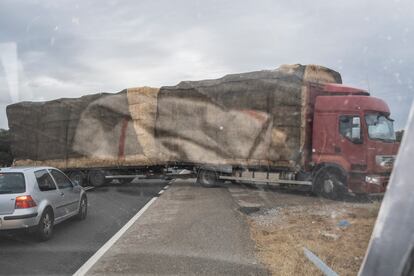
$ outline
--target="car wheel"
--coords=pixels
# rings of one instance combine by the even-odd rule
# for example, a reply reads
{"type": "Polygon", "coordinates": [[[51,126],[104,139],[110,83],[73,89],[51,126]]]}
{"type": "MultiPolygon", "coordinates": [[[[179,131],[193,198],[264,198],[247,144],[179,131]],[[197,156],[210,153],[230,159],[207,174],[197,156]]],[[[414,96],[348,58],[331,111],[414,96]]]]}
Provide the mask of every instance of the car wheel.
{"type": "Polygon", "coordinates": [[[52,210],[48,207],[43,213],[40,219],[37,229],[37,234],[40,241],[44,241],[48,240],[52,237],[53,233],[54,223],[54,219],[52,210]]]}
{"type": "Polygon", "coordinates": [[[86,218],[87,214],[87,199],[84,195],[81,199],[78,213],[77,218],[79,220],[84,220],[86,218]]]}

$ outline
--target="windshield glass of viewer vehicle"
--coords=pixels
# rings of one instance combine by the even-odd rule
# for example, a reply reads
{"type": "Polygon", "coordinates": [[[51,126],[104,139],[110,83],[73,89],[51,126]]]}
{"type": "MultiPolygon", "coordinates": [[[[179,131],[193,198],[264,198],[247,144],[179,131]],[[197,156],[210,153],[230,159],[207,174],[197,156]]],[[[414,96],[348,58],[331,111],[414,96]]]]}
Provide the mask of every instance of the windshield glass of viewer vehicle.
{"type": "MultiPolygon", "coordinates": [[[[409,132],[414,96],[414,36],[413,3],[407,0],[385,1],[270,1],[208,1],[28,0],[2,0],[0,4],[0,275],[124,275],[197,275],[376,275],[371,249],[382,248],[388,213],[394,210],[388,202],[401,202],[401,216],[410,213],[406,197],[396,195],[396,181],[404,181],[395,174],[407,167],[400,154],[412,145],[409,132]]],[[[393,238],[393,248],[402,248],[411,241],[404,235],[405,242],[393,238]]],[[[397,256],[411,256],[408,248],[388,260],[392,263],[397,256]]],[[[397,268],[390,264],[389,274],[398,274],[397,268]]],[[[400,229],[411,229],[404,220],[400,229]]]]}

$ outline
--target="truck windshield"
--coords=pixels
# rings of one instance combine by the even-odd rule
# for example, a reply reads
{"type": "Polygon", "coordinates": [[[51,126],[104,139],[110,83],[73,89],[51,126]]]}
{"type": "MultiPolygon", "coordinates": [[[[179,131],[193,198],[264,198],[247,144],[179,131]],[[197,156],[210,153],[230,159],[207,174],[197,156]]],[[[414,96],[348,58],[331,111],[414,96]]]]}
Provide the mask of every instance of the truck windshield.
{"type": "Polygon", "coordinates": [[[393,125],[393,120],[392,120],[381,114],[376,113],[372,114],[367,114],[365,117],[368,129],[369,138],[371,139],[387,141],[394,141],[397,139],[396,138],[393,125]]]}
{"type": "Polygon", "coordinates": [[[0,194],[7,194],[24,193],[25,191],[25,182],[23,174],[19,173],[0,173],[0,194]]]}

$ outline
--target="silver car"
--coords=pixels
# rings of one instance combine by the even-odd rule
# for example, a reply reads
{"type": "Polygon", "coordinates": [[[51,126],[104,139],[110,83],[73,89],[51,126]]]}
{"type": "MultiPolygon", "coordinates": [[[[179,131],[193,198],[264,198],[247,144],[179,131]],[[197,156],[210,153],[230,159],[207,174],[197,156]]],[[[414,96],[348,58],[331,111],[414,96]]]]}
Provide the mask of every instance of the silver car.
{"type": "Polygon", "coordinates": [[[25,229],[29,229],[34,230],[40,240],[47,240],[51,238],[54,225],[75,216],[82,220],[86,218],[87,212],[87,198],[86,193],[83,188],[70,180],[64,173],[57,169],[49,167],[18,167],[14,168],[0,168],[0,230],[25,229]]]}

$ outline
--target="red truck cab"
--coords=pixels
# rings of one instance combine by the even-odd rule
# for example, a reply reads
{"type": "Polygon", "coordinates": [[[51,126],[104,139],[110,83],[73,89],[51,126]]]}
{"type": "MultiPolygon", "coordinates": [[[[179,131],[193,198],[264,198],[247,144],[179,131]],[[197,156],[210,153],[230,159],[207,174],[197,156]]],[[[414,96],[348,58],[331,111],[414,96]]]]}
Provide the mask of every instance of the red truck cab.
{"type": "Polygon", "coordinates": [[[392,119],[390,119],[390,111],[388,106],[383,100],[371,96],[367,91],[338,84],[312,85],[311,93],[314,102],[311,162],[315,175],[313,180],[321,182],[317,185],[320,193],[332,197],[329,193],[333,193],[338,184],[354,194],[364,193],[372,194],[385,192],[388,181],[399,146],[396,140],[392,119]],[[332,174],[337,176],[332,182],[332,174]],[[329,172],[328,177],[326,171],[328,167],[329,172]],[[319,175],[322,171],[323,176],[319,175]]]}

